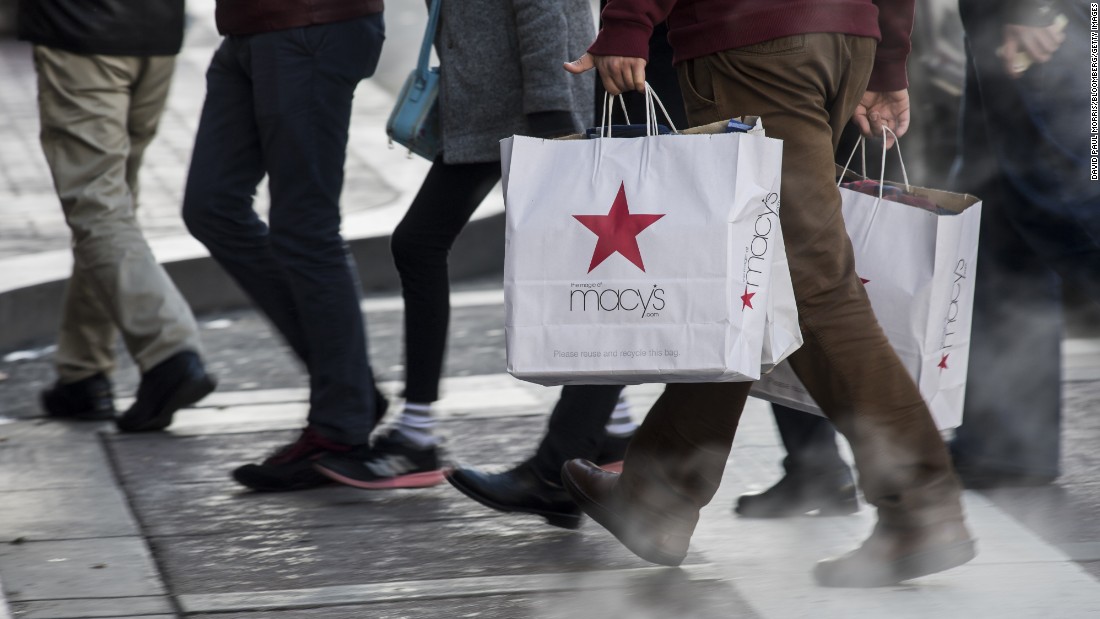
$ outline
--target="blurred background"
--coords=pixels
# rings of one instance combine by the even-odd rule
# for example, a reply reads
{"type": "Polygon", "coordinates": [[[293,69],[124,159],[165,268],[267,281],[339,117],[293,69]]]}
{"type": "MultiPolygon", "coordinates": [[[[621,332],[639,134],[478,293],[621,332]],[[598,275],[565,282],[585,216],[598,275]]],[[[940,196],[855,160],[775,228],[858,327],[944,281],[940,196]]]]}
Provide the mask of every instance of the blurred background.
{"type": "MultiPolygon", "coordinates": [[[[923,177],[945,172],[953,155],[955,119],[965,71],[961,24],[957,14],[956,0],[918,0],[917,20],[913,36],[913,53],[909,65],[916,119],[921,121],[906,145],[913,172],[923,177]]],[[[419,2],[389,2],[386,9],[387,39],[378,75],[374,78],[389,90],[397,90],[415,58],[426,14],[419,2]]],[[[0,0],[0,37],[14,38],[17,0],[0,0]]],[[[207,11],[212,3],[208,0],[189,0],[189,12],[207,11]]],[[[595,12],[599,2],[593,1],[595,12]]]]}

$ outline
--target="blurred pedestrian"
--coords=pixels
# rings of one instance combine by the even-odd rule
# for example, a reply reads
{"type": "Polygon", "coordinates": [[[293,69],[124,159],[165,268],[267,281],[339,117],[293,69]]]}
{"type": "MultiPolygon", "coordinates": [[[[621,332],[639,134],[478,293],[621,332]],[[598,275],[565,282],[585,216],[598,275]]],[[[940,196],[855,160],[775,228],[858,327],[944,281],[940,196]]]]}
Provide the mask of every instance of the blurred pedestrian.
{"type": "MultiPolygon", "coordinates": [[[[964,522],[959,489],[946,449],[921,395],[880,328],[855,270],[852,248],[840,215],[841,199],[835,184],[834,153],[841,131],[853,116],[865,135],[881,135],[883,126],[904,134],[910,118],[905,67],[914,12],[912,0],[798,2],[760,2],[756,0],[610,0],[603,13],[604,27],[587,54],[566,67],[574,73],[597,67],[609,93],[643,88],[647,39],[654,24],[667,18],[689,120],[697,125],[746,114],[761,115],[770,136],[784,140],[781,218],[805,343],[789,360],[811,394],[852,445],[865,498],[878,508],[878,521],[868,541],[847,555],[817,563],[815,578],[824,586],[875,586],[892,584],[963,564],[974,556],[974,544],[964,522]]],[[[605,472],[588,462],[573,459],[563,469],[563,484],[583,509],[641,557],[660,564],[677,565],[683,561],[701,509],[717,490],[750,383],[669,384],[640,426],[628,450],[621,476],[605,472]]]]}
{"type": "Polygon", "coordinates": [[[207,396],[216,384],[203,367],[198,329],[190,308],[151,251],[136,219],[139,171],[144,153],[154,136],[167,99],[177,53],[181,48],[184,24],[184,0],[133,3],[119,0],[20,0],[18,15],[19,38],[32,42],[41,128],[40,140],[72,238],[73,268],[64,296],[56,357],[57,383],[42,394],[43,408],[52,417],[90,420],[115,418],[110,372],[114,369],[118,334],[142,374],[135,402],[116,422],[121,431],[163,430],[172,423],[174,412],[207,396]]]}
{"type": "MultiPolygon", "coordinates": [[[[548,138],[575,133],[591,125],[592,80],[573,80],[557,68],[562,59],[581,52],[595,34],[589,1],[574,0],[490,2],[485,0],[471,0],[461,3],[443,1],[436,44],[441,70],[441,87],[438,100],[443,145],[412,204],[392,235],[391,248],[401,280],[405,309],[405,406],[395,425],[377,438],[369,458],[335,455],[320,459],[318,468],[340,482],[368,489],[429,485],[442,481],[432,404],[439,399],[450,313],[448,259],[453,243],[478,206],[501,179],[499,140],[517,134],[548,138]]],[[[618,398],[619,387],[569,387],[555,408],[591,412],[602,419],[592,440],[597,452],[585,454],[596,459],[609,415],[617,409],[610,430],[621,436],[603,442],[618,447],[618,460],[633,426],[626,403],[618,398]]],[[[534,466],[522,466],[518,477],[532,483],[540,473],[534,466]]],[[[556,481],[563,459],[555,459],[548,472],[556,481]]]]}
{"type": "Polygon", "coordinates": [[[340,232],[340,203],[353,95],[360,81],[374,74],[384,39],[383,0],[314,0],[308,3],[291,0],[221,0],[216,7],[216,25],[224,37],[208,68],[206,94],[185,191],[183,214],[188,227],[284,337],[310,375],[309,423],[297,439],[260,463],[241,466],[232,473],[237,482],[260,491],[299,490],[328,482],[311,465],[322,454],[369,451],[369,437],[386,407],[369,366],[364,321],[361,313],[358,277],[340,232]],[[254,191],[266,174],[272,199],[267,224],[253,208],[254,191]]]}
{"type": "Polygon", "coordinates": [[[843,515],[858,512],[858,501],[854,477],[850,468],[840,454],[837,442],[837,434],[831,422],[825,417],[778,405],[773,405],[773,413],[780,438],[786,454],[782,462],[784,474],[775,484],[763,491],[743,494],[737,499],[734,510],[739,516],[750,518],[777,518],[797,516],[815,511],[820,515],[843,515]]]}
{"type": "Polygon", "coordinates": [[[1090,94],[1085,63],[1090,54],[1089,3],[1082,0],[960,0],[959,8],[965,30],[968,66],[955,177],[958,189],[984,198],[976,287],[969,376],[963,422],[950,446],[959,475],[967,487],[1032,486],[1051,483],[1061,473],[1061,342],[1063,335],[1063,286],[1095,304],[1100,300],[1100,184],[1090,177],[1090,94]]]}
{"type": "MultiPolygon", "coordinates": [[[[552,411],[546,429],[532,456],[505,471],[491,471],[471,466],[458,466],[448,473],[447,480],[461,492],[482,504],[498,511],[539,515],[555,526],[577,528],[581,521],[580,509],[560,484],[561,468],[567,460],[584,457],[609,470],[618,470],[628,443],[636,427],[621,385],[565,385],[552,411]]],[[[674,124],[679,128],[687,125],[671,60],[672,51],[667,41],[667,26],[662,23],[657,26],[648,43],[653,64],[649,75],[650,83],[663,99],[674,124]]],[[[614,105],[609,122],[613,124],[638,123],[645,118],[645,99],[640,93],[631,92],[624,95],[624,109],[614,105]]],[[[595,119],[603,116],[604,90],[597,82],[594,100],[595,119]]],[[[593,36],[591,30],[585,39],[582,35],[578,55],[593,36]]]]}

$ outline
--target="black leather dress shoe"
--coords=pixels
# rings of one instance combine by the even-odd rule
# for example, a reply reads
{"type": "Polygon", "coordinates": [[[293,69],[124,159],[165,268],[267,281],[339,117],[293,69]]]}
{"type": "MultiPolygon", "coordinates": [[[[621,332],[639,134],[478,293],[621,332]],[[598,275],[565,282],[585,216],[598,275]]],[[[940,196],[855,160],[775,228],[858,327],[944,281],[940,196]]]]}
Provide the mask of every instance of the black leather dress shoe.
{"type": "Polygon", "coordinates": [[[789,471],[772,487],[762,492],[746,494],[738,498],[734,511],[743,517],[752,518],[780,518],[798,516],[816,510],[822,516],[851,514],[859,510],[854,480],[849,469],[846,467],[830,471],[806,470],[789,471]]]}
{"type": "Polygon", "coordinates": [[[117,421],[118,430],[125,432],[159,431],[167,428],[171,423],[175,412],[200,400],[213,391],[216,386],[216,380],[206,372],[198,355],[190,351],[184,351],[170,357],[145,373],[142,377],[135,401],[131,407],[117,421]]]}
{"type": "Polygon", "coordinates": [[[531,465],[526,462],[510,470],[499,473],[488,473],[472,468],[457,468],[450,471],[446,477],[449,483],[465,495],[486,506],[499,511],[513,513],[526,513],[541,516],[551,525],[569,529],[578,529],[581,519],[580,510],[563,488],[540,477],[531,465]]]}
{"type": "Polygon", "coordinates": [[[563,485],[582,511],[614,535],[621,543],[638,556],[653,563],[669,566],[679,566],[686,557],[695,523],[674,518],[667,514],[662,514],[618,493],[616,487],[619,474],[606,471],[585,460],[575,459],[567,462],[563,467],[562,473],[563,485]]]}
{"type": "Polygon", "coordinates": [[[41,405],[49,417],[89,421],[114,419],[116,412],[113,401],[112,386],[105,374],[99,373],[84,379],[69,383],[58,383],[41,393],[41,405]]]}

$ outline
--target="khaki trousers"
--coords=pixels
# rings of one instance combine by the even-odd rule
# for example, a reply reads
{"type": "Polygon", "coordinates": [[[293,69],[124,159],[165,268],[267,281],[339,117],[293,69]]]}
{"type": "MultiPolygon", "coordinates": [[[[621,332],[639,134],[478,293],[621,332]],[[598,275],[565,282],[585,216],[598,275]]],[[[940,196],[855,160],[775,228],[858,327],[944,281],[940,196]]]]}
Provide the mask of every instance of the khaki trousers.
{"type": "Polygon", "coordinates": [[[37,45],[34,50],[41,129],[40,140],[72,237],[74,264],[63,305],[56,361],[61,382],[70,382],[113,369],[115,335],[121,332],[125,346],[143,373],[175,353],[186,350],[199,351],[198,330],[189,307],[151,252],[135,218],[139,166],[146,147],[152,139],[165,104],[174,66],[174,57],[132,57],[81,55],[37,45]]]}
{"type": "MultiPolygon", "coordinates": [[[[876,45],[873,39],[834,34],[811,34],[784,38],[695,59],[679,66],[680,82],[690,123],[697,125],[743,115],[760,115],[768,135],[784,140],[780,214],[805,344],[789,361],[820,406],[851,444],[865,498],[878,508],[881,523],[894,527],[913,527],[962,518],[959,487],[944,444],[917,389],[879,327],[854,268],[853,251],[842,220],[841,201],[834,178],[834,153],[839,137],[867,86],[876,45]]],[[[622,488],[655,515],[693,523],[699,508],[709,502],[717,490],[750,383],[668,385],[639,429],[629,449],[621,480],[622,488]]]]}

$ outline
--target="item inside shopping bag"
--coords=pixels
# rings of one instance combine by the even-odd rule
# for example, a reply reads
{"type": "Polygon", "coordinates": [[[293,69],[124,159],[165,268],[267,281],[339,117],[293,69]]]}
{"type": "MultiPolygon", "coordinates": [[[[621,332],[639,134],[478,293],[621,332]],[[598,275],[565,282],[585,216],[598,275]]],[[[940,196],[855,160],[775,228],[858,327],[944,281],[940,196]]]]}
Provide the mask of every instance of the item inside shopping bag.
{"type": "MultiPolygon", "coordinates": [[[[617,124],[610,127],[610,137],[619,138],[628,138],[647,137],[647,126],[644,124],[629,124],[627,125],[617,124]]],[[[596,127],[591,127],[587,129],[585,134],[588,139],[593,139],[604,137],[603,133],[606,133],[606,128],[596,127]]],[[[665,125],[657,124],[657,135],[667,135],[673,133],[672,129],[665,125]]]]}
{"type": "Polygon", "coordinates": [[[928,198],[905,192],[901,187],[890,185],[882,185],[877,181],[865,179],[840,183],[840,187],[872,196],[879,196],[881,191],[882,199],[900,203],[924,209],[938,215],[954,215],[958,212],[941,207],[928,198]]]}

